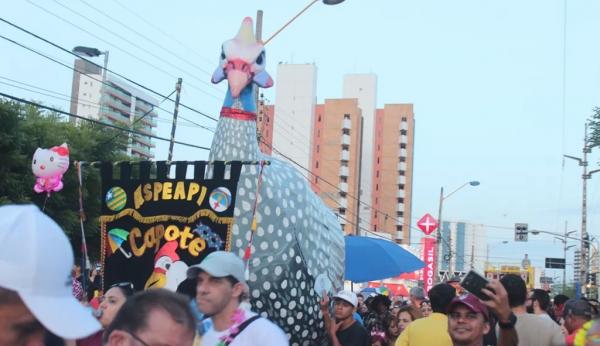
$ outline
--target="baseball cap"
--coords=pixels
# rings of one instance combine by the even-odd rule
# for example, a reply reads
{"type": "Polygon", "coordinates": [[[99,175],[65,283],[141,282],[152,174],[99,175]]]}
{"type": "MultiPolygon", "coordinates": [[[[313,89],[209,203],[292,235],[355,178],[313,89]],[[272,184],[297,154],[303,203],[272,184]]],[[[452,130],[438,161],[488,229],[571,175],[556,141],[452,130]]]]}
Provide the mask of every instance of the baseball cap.
{"type": "Polygon", "coordinates": [[[245,284],[246,283],[245,276],[245,265],[241,258],[230,252],[224,251],[215,251],[206,256],[201,263],[191,266],[187,271],[188,278],[196,278],[200,271],[204,271],[214,277],[219,277],[233,276],[238,281],[245,284]]]}
{"type": "Polygon", "coordinates": [[[71,245],[61,228],[49,217],[33,205],[10,205],[0,207],[0,287],[15,291],[39,322],[51,332],[60,337],[67,339],[83,338],[101,329],[99,322],[92,315],[92,311],[79,303],[72,295],[72,282],[71,271],[74,261],[71,245]]]}
{"type": "Polygon", "coordinates": [[[463,294],[465,295],[458,296],[454,298],[449,305],[447,311],[450,312],[458,305],[463,305],[473,312],[482,314],[487,321],[489,316],[487,307],[475,296],[471,294],[463,294]]]}
{"type": "Polygon", "coordinates": [[[349,303],[354,307],[357,307],[358,303],[357,295],[354,293],[346,290],[342,290],[337,293],[333,298],[341,299],[349,303]]]}
{"type": "Polygon", "coordinates": [[[425,293],[423,288],[419,287],[414,287],[410,289],[409,294],[409,295],[419,299],[424,299],[425,297],[425,293]]]}
{"type": "Polygon", "coordinates": [[[583,316],[591,318],[593,315],[592,308],[589,302],[583,299],[570,299],[564,304],[563,316],[573,315],[578,316],[583,316]]]}

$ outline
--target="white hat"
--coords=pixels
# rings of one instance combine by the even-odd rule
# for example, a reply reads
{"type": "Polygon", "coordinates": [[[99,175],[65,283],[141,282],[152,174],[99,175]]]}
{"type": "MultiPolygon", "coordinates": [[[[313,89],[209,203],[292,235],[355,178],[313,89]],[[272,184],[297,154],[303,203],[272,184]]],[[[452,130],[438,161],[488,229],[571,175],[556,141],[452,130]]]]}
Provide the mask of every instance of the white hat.
{"type": "Polygon", "coordinates": [[[214,277],[219,277],[233,276],[238,281],[245,284],[245,265],[241,258],[230,252],[224,251],[215,251],[206,256],[201,263],[191,266],[187,271],[188,278],[196,278],[200,270],[204,271],[214,277]]]}
{"type": "Polygon", "coordinates": [[[34,205],[9,205],[0,208],[0,287],[16,291],[25,304],[41,324],[57,336],[67,339],[83,338],[99,330],[101,326],[89,310],[79,303],[72,295],[72,281],[71,272],[74,261],[71,245],[60,227],[34,205]]]}
{"type": "Polygon", "coordinates": [[[346,290],[342,290],[337,293],[334,297],[335,298],[341,299],[351,304],[352,306],[357,307],[358,303],[358,299],[356,294],[352,292],[346,290]]]}

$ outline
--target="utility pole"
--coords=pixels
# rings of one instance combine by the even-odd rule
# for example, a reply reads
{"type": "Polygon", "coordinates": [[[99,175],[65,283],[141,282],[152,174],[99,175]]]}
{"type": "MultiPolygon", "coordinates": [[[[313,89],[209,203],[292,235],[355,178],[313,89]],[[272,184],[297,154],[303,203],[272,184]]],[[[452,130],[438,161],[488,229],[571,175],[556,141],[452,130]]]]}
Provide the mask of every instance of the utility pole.
{"type": "Polygon", "coordinates": [[[168,154],[168,160],[166,160],[170,163],[172,161],[173,151],[175,136],[177,119],[178,115],[178,111],[180,99],[180,95],[182,82],[182,78],[178,78],[178,80],[176,86],[176,97],[174,111],[172,124],[172,128],[170,142],[168,154]]]}
{"type": "Polygon", "coordinates": [[[589,271],[589,265],[588,244],[585,239],[589,239],[587,232],[587,180],[591,179],[591,175],[599,171],[600,169],[593,170],[589,172],[587,170],[588,163],[587,158],[588,153],[591,153],[592,146],[588,143],[587,124],[586,122],[585,127],[583,153],[583,159],[565,154],[564,157],[578,161],[579,165],[582,166],[582,194],[581,239],[581,247],[580,251],[581,255],[581,269],[579,274],[583,292],[587,297],[587,278],[589,271]]]}
{"type": "MultiPolygon", "coordinates": [[[[440,194],[438,214],[438,228],[436,236],[436,255],[434,258],[434,283],[440,283],[439,277],[439,273],[441,268],[441,264],[443,260],[442,255],[443,257],[442,235],[443,225],[442,218],[443,196],[443,190],[444,192],[443,185],[440,190],[440,194]]],[[[451,251],[450,246],[448,251],[451,251]]]]}

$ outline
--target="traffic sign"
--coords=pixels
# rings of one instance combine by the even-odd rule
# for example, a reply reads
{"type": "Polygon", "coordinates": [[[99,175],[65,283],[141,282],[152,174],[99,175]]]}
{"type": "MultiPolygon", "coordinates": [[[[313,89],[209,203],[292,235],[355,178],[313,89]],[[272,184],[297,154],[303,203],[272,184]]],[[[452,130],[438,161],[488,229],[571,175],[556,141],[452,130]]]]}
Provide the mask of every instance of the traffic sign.
{"type": "Polygon", "coordinates": [[[438,223],[436,219],[432,217],[429,213],[426,213],[417,223],[417,225],[421,231],[422,231],[427,235],[428,235],[435,231],[438,227],[438,223]]]}
{"type": "Polygon", "coordinates": [[[528,240],[528,224],[526,223],[515,223],[515,241],[527,242],[528,240]]]}
{"type": "Polygon", "coordinates": [[[545,258],[545,268],[550,269],[565,269],[565,259],[563,258],[545,258]]]}

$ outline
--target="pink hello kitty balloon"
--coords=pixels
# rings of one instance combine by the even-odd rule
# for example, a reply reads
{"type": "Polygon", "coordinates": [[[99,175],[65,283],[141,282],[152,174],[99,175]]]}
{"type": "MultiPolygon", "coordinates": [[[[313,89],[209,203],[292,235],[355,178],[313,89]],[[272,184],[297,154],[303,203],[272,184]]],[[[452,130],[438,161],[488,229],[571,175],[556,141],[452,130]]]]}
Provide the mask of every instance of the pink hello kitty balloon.
{"type": "Polygon", "coordinates": [[[62,177],[69,167],[69,150],[67,144],[63,143],[62,145],[53,147],[48,149],[37,148],[34,154],[32,162],[32,170],[36,178],[36,182],[34,186],[34,191],[38,193],[46,192],[49,196],[51,192],[60,191],[63,187],[62,177]]]}

